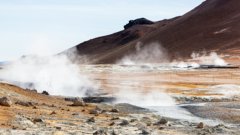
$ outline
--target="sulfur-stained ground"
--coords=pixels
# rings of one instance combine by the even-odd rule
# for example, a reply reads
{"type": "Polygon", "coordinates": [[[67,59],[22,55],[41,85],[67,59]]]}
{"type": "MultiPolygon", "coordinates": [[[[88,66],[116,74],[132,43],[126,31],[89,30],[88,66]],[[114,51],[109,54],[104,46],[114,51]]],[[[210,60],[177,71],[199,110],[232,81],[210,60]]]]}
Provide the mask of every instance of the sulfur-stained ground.
{"type": "Polygon", "coordinates": [[[122,107],[119,107],[119,112],[111,112],[111,108],[117,108],[115,104],[89,103],[85,106],[70,106],[73,102],[64,100],[64,97],[58,96],[45,95],[32,91],[23,89],[16,86],[4,83],[0,83],[0,97],[9,97],[14,104],[10,107],[0,106],[0,134],[89,134],[99,134],[103,133],[110,134],[148,134],[182,134],[239,134],[240,111],[240,100],[237,92],[230,96],[218,91],[221,87],[215,87],[223,85],[227,92],[226,86],[238,86],[240,82],[240,74],[239,69],[184,70],[162,71],[149,71],[139,72],[117,71],[110,66],[101,66],[92,68],[90,73],[88,70],[81,70],[82,74],[87,74],[94,81],[101,83],[100,92],[106,92],[114,96],[116,92],[125,89],[131,90],[137,93],[148,93],[153,91],[164,92],[168,94],[175,99],[177,103],[205,103],[205,106],[188,106],[184,108],[197,117],[224,121],[222,125],[208,125],[205,122],[203,128],[197,128],[200,121],[196,123],[184,120],[180,120],[171,118],[166,118],[153,112],[145,111],[135,111],[138,109],[126,104],[122,107]],[[17,101],[30,102],[33,105],[26,106],[15,104],[17,101]],[[102,112],[98,114],[91,114],[91,111],[96,109],[96,107],[101,109],[102,112]],[[167,124],[155,124],[163,118],[168,120],[167,124]],[[131,108],[132,111],[127,110],[122,108],[131,108]],[[124,119],[128,122],[124,124],[124,119]]]}

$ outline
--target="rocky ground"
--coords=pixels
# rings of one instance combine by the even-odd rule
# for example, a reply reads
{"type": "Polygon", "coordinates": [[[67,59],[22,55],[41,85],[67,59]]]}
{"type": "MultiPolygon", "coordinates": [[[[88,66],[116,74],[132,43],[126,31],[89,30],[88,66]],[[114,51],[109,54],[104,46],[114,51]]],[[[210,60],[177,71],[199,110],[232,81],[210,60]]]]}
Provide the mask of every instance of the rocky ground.
{"type": "MultiPolygon", "coordinates": [[[[88,134],[101,135],[123,135],[146,134],[157,135],[161,134],[166,135],[175,135],[188,134],[205,135],[209,134],[214,135],[225,135],[240,134],[240,82],[240,74],[239,69],[221,69],[175,70],[163,69],[160,67],[127,67],[108,65],[103,65],[93,66],[92,65],[81,67],[81,73],[100,84],[100,93],[106,93],[96,97],[72,97],[54,96],[46,90],[40,93],[36,90],[23,89],[13,85],[5,83],[0,83],[0,134],[6,135],[15,134],[32,135],[57,134],[69,134],[73,135],[77,134],[84,135],[88,134]],[[127,94],[122,96],[138,94],[146,97],[148,93],[155,92],[165,93],[174,100],[174,107],[178,107],[191,114],[191,118],[185,119],[178,118],[174,115],[183,115],[181,111],[171,109],[162,114],[160,113],[162,108],[158,108],[150,107],[151,110],[144,108],[121,102],[113,103],[116,97],[115,94],[122,90],[128,90],[127,94]],[[215,123],[213,124],[206,120],[211,120],[215,123]]],[[[157,105],[165,100],[164,97],[158,97],[163,98],[154,102],[157,105]]],[[[145,101],[140,100],[137,105],[142,105],[145,101]]],[[[144,100],[150,100],[146,98],[144,100]]]]}
{"type": "Polygon", "coordinates": [[[0,134],[6,135],[15,134],[33,135],[52,134],[56,135],[69,134],[73,135],[77,134],[82,135],[88,134],[99,135],[120,135],[149,134],[156,135],[163,134],[170,135],[174,134],[178,135],[185,134],[197,134],[201,135],[206,134],[239,134],[239,127],[220,124],[215,126],[210,126],[200,121],[197,123],[192,123],[188,121],[172,119],[160,116],[146,109],[128,104],[91,103],[91,99],[86,103],[80,98],[67,98],[48,95],[47,92],[43,93],[38,93],[35,91],[26,90],[9,84],[1,83],[0,86],[0,108],[0,134]]]}

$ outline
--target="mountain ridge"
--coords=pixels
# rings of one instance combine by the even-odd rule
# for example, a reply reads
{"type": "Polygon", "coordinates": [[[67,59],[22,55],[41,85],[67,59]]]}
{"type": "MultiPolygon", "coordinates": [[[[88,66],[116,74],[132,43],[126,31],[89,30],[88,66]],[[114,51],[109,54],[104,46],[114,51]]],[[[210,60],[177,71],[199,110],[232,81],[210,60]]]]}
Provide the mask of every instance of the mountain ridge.
{"type": "Polygon", "coordinates": [[[97,64],[103,64],[114,63],[123,57],[136,51],[136,46],[140,41],[143,45],[147,45],[153,42],[159,42],[168,52],[170,59],[189,58],[193,52],[215,52],[226,55],[236,55],[240,54],[240,33],[238,30],[240,27],[240,1],[236,0],[207,0],[192,10],[181,16],[170,19],[161,20],[152,24],[140,25],[136,25],[124,30],[108,35],[89,40],[79,44],[76,47],[77,55],[85,55],[88,59],[88,63],[97,64]]]}

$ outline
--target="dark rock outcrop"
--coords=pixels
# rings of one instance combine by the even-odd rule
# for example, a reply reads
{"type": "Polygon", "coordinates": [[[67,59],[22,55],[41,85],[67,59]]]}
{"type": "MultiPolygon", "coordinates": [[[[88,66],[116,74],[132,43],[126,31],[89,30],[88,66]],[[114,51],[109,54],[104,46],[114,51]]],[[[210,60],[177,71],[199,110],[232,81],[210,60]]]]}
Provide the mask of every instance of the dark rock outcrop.
{"type": "Polygon", "coordinates": [[[83,100],[82,98],[75,98],[75,100],[73,100],[73,102],[72,106],[85,106],[86,104],[83,100]]]}
{"type": "Polygon", "coordinates": [[[113,102],[117,99],[114,97],[83,97],[83,101],[87,103],[96,103],[109,102],[107,103],[112,102],[113,102]]]}
{"type": "Polygon", "coordinates": [[[124,25],[124,29],[127,29],[133,26],[138,25],[146,25],[153,24],[155,23],[145,18],[137,18],[139,19],[131,20],[130,20],[128,24],[124,25]]]}
{"type": "Polygon", "coordinates": [[[34,105],[34,103],[30,102],[20,101],[18,101],[14,104],[22,105],[20,106],[33,107],[34,105]]]}
{"type": "Polygon", "coordinates": [[[47,91],[43,91],[42,94],[45,95],[49,95],[49,93],[47,91]]]}
{"type": "Polygon", "coordinates": [[[12,103],[10,99],[6,97],[2,97],[1,99],[0,97],[0,105],[9,107],[13,104],[12,103]]]}

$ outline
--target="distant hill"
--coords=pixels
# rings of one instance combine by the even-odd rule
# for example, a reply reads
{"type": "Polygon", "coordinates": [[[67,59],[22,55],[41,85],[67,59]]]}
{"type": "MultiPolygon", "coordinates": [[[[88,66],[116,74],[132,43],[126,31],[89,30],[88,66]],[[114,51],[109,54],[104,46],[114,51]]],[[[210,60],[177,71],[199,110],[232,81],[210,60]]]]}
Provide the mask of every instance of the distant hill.
{"type": "MultiPolygon", "coordinates": [[[[143,23],[137,19],[137,22],[130,25],[123,30],[113,34],[89,40],[76,46],[77,54],[87,56],[91,63],[113,63],[122,58],[122,57],[135,51],[137,43],[140,42],[144,45],[147,45],[152,42],[159,42],[168,52],[170,59],[189,58],[192,52],[196,52],[207,51],[205,52],[215,51],[222,54],[236,55],[240,55],[240,0],[206,0],[199,6],[182,16],[151,23],[151,21],[146,19],[143,23]]],[[[70,52],[73,48],[66,51],[70,52]]],[[[145,19],[144,17],[139,19],[145,19]]]]}

